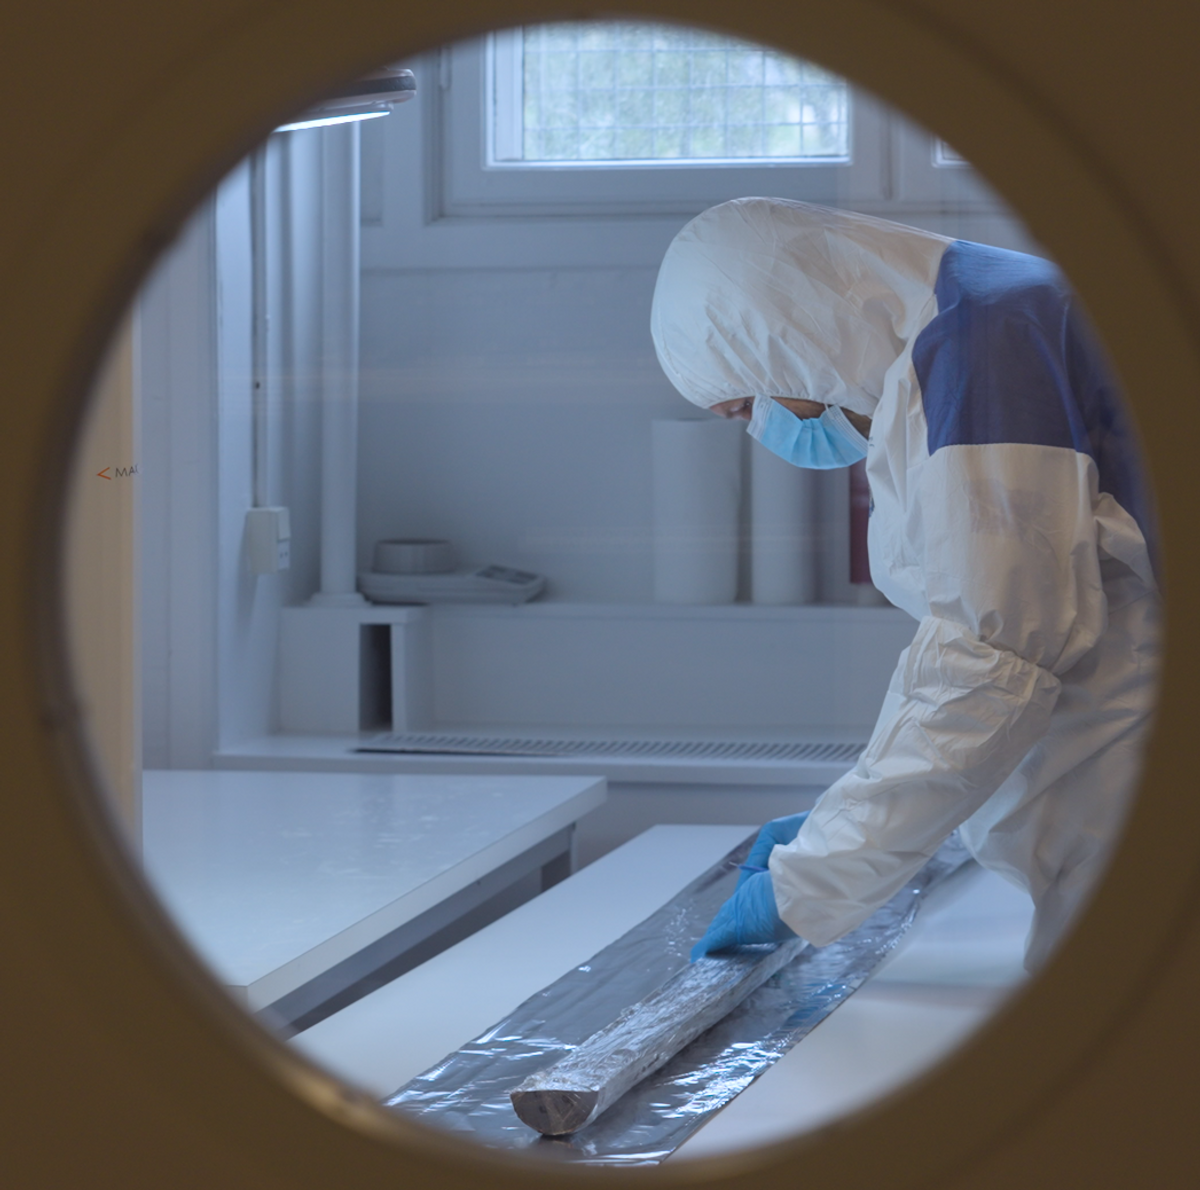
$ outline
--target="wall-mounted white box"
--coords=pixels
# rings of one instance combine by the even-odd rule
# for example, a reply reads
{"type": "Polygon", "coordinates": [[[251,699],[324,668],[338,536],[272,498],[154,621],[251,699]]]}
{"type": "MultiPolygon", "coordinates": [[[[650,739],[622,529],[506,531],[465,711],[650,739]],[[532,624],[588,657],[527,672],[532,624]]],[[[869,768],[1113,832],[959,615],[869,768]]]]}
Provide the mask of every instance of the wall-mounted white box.
{"type": "Polygon", "coordinates": [[[245,540],[247,564],[251,572],[256,575],[274,573],[288,569],[290,565],[291,532],[289,510],[285,507],[254,507],[247,511],[245,527],[245,540]]]}

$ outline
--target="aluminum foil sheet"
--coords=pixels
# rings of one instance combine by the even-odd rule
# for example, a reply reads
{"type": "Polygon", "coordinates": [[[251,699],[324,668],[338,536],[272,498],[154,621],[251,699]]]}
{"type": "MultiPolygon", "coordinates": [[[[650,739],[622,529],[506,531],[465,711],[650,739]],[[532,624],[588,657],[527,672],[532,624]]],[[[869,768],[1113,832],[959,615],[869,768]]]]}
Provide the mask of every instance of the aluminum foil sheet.
{"type": "Polygon", "coordinates": [[[569,1137],[545,1138],[519,1121],[513,1110],[508,1092],[530,1075],[560,1059],[686,965],[690,949],[736,884],[738,869],[756,835],[751,836],[634,929],[531,998],[482,1035],[399,1089],[384,1104],[437,1128],[448,1129],[488,1146],[541,1152],[564,1159],[604,1165],[656,1164],[664,1159],[858,989],[909,928],[925,896],[968,862],[968,853],[955,835],[943,845],[931,861],[887,904],[850,935],[824,948],[808,947],[718,1023],[640,1083],[592,1123],[569,1137]]]}

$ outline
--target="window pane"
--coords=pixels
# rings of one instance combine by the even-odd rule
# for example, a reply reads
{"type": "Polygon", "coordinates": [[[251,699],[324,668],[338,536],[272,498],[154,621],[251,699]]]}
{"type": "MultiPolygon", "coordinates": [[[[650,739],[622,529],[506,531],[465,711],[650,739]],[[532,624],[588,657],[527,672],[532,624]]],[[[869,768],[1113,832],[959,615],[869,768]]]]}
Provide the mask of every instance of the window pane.
{"type": "MultiPolygon", "coordinates": [[[[523,30],[520,70],[524,102],[510,106],[512,121],[522,121],[507,143],[522,144],[522,161],[710,161],[723,158],[785,160],[836,160],[849,158],[848,86],[845,81],[809,63],[743,42],[698,30],[640,23],[580,23],[529,26],[523,30]]],[[[518,53],[497,45],[493,53],[518,53]]]]}

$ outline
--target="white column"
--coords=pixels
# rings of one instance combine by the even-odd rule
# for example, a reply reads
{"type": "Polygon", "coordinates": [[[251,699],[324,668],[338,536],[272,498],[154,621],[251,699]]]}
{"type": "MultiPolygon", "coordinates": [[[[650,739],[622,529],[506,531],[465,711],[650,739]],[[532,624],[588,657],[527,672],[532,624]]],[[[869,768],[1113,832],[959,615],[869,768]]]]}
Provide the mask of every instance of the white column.
{"type": "Polygon", "coordinates": [[[322,318],[321,393],[322,411],[320,587],[312,602],[323,606],[356,605],[365,602],[356,590],[357,401],[358,385],[360,224],[359,211],[359,126],[356,122],[319,129],[322,140],[322,318]]]}

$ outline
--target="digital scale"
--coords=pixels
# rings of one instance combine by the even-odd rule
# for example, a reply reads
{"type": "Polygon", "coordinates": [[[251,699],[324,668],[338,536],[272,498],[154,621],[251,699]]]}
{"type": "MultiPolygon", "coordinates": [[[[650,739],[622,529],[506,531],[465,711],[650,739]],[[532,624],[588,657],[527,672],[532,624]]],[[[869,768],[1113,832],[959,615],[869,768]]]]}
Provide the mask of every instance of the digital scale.
{"type": "Polygon", "coordinates": [[[449,541],[438,539],[392,539],[377,542],[374,550],[373,569],[359,574],[359,589],[368,600],[382,604],[475,603],[498,603],[521,604],[534,598],[546,588],[546,578],[533,573],[494,564],[462,568],[457,565],[454,548],[449,541]]]}
{"type": "Polygon", "coordinates": [[[533,599],[545,589],[546,581],[544,576],[496,565],[487,565],[477,568],[469,568],[447,573],[423,574],[396,574],[365,572],[359,574],[359,587],[362,594],[372,602],[386,604],[464,602],[520,604],[533,599]]]}
{"type": "Polygon", "coordinates": [[[389,573],[376,571],[359,573],[359,589],[368,600],[381,604],[470,603],[501,603],[520,604],[533,599],[546,588],[545,576],[503,566],[490,564],[445,572],[427,573],[389,573]]]}

